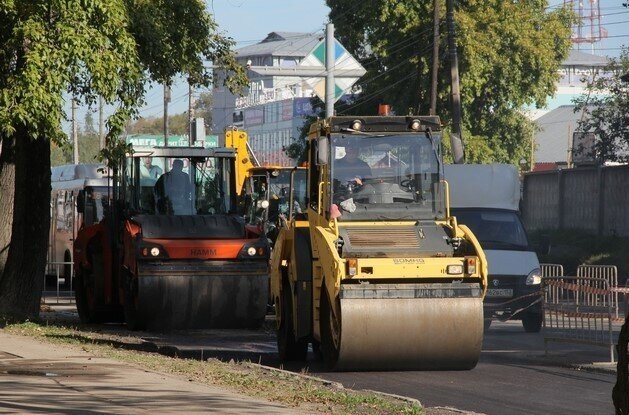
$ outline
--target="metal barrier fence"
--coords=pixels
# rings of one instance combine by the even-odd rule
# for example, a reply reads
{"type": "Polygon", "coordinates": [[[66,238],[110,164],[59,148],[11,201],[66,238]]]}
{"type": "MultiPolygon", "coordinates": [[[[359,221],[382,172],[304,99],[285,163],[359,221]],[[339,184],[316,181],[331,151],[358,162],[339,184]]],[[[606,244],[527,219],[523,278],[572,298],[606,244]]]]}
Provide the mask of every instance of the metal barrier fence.
{"type": "Polygon", "coordinates": [[[69,303],[73,301],[73,296],[72,294],[73,290],[72,283],[74,271],[72,262],[48,262],[46,266],[46,272],[44,278],[44,291],[42,298],[46,301],[48,297],[46,294],[46,276],[51,275],[55,277],[56,293],[56,302],[59,303],[62,297],[62,293],[66,294],[65,298],[70,295],[69,303]],[[69,281],[66,281],[65,268],[66,266],[70,266],[70,274],[69,281]],[[61,286],[67,282],[69,285],[69,290],[61,290],[61,286]]]}
{"type": "Polygon", "coordinates": [[[606,347],[610,349],[610,362],[615,363],[615,346],[612,326],[613,312],[611,301],[614,292],[610,289],[609,282],[603,278],[575,277],[547,277],[542,279],[542,287],[544,294],[544,301],[543,306],[544,312],[543,331],[546,352],[548,342],[578,343],[606,347]]]}
{"type": "Polygon", "coordinates": [[[608,283],[609,287],[614,290],[613,294],[610,298],[611,304],[613,308],[615,318],[619,319],[619,301],[618,276],[617,267],[612,265],[589,265],[583,264],[578,266],[577,271],[577,277],[600,278],[605,279],[608,283]]]}
{"type": "Polygon", "coordinates": [[[564,272],[563,265],[557,264],[541,263],[540,266],[540,270],[542,277],[559,277],[564,275],[564,272]]]}

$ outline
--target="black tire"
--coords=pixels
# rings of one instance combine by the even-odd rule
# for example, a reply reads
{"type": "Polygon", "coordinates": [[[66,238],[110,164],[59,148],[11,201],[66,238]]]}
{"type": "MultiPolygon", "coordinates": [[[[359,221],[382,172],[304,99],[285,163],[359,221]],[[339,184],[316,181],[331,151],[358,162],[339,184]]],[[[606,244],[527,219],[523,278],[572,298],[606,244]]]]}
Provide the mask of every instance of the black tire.
{"type": "Polygon", "coordinates": [[[90,318],[89,307],[87,301],[87,295],[83,277],[83,272],[80,272],[75,275],[74,285],[75,293],[75,298],[77,310],[81,323],[85,324],[90,323],[90,318]]]}
{"type": "Polygon", "coordinates": [[[616,348],[618,358],[616,383],[613,388],[612,393],[612,398],[616,412],[614,413],[621,415],[625,415],[629,414],[629,364],[628,360],[629,330],[629,317],[627,317],[620,331],[616,348]]]}
{"type": "Polygon", "coordinates": [[[543,316],[541,313],[537,313],[527,312],[528,313],[523,313],[522,318],[522,324],[525,332],[530,333],[536,333],[540,332],[542,326],[543,320],[543,316]]]}
{"type": "Polygon", "coordinates": [[[490,318],[484,318],[483,324],[484,328],[484,331],[487,331],[490,327],[492,323],[492,319],[490,318]]]}
{"type": "Polygon", "coordinates": [[[144,330],[146,327],[146,323],[139,315],[137,308],[137,285],[129,273],[124,270],[120,272],[124,279],[124,320],[128,329],[134,331],[144,330]]]}
{"type": "Polygon", "coordinates": [[[320,348],[323,360],[324,366],[327,370],[333,370],[337,363],[339,355],[340,335],[340,328],[337,336],[333,335],[332,322],[333,317],[326,290],[323,286],[321,289],[321,305],[320,309],[321,333],[321,343],[320,348]]]}
{"type": "Polygon", "coordinates": [[[305,339],[296,340],[293,327],[292,298],[292,294],[290,289],[290,285],[285,281],[282,286],[281,298],[280,300],[281,314],[282,318],[277,333],[277,343],[280,360],[285,361],[305,361],[307,356],[308,347],[308,343],[305,339]]]}
{"type": "Polygon", "coordinates": [[[90,293],[90,288],[92,285],[92,272],[84,269],[75,276],[75,297],[78,314],[81,322],[85,324],[94,324],[106,321],[106,313],[98,309],[98,307],[95,303],[96,301],[90,293]]]}
{"type": "Polygon", "coordinates": [[[317,359],[322,359],[321,346],[320,342],[316,340],[312,340],[311,344],[313,353],[317,359]]]}

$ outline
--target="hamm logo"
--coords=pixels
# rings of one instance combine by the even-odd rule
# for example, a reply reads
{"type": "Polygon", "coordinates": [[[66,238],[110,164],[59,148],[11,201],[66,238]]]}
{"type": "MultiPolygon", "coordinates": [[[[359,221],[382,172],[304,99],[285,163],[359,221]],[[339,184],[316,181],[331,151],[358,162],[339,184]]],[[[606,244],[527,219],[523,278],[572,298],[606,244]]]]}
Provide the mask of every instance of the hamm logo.
{"type": "Polygon", "coordinates": [[[191,248],[190,255],[194,257],[212,257],[217,255],[216,249],[191,248]]]}

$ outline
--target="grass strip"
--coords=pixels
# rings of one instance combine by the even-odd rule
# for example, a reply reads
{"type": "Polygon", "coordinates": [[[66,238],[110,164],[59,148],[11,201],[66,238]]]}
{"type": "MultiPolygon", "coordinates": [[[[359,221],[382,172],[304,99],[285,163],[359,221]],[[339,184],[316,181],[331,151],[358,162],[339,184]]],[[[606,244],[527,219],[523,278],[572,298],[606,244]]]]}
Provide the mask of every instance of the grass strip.
{"type": "MultiPolygon", "coordinates": [[[[415,415],[423,414],[423,410],[419,405],[387,398],[376,394],[351,390],[339,389],[283,372],[264,370],[250,362],[222,362],[216,359],[199,360],[175,358],[149,352],[131,350],[121,347],[121,338],[112,339],[101,333],[79,330],[72,327],[43,325],[31,322],[16,324],[8,324],[3,329],[8,333],[33,337],[53,343],[80,346],[84,351],[99,357],[113,359],[138,366],[148,370],[176,375],[198,383],[220,386],[245,395],[264,399],[311,412],[357,415],[385,415],[392,414],[415,415]]],[[[129,337],[128,341],[138,341],[133,337],[129,337]]]]}

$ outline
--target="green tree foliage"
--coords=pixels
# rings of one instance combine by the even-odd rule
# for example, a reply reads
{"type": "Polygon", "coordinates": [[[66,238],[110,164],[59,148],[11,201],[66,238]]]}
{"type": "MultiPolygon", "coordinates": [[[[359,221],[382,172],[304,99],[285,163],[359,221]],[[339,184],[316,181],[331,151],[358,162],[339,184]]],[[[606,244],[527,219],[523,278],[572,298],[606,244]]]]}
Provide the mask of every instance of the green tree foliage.
{"type": "Polygon", "coordinates": [[[208,61],[224,66],[229,71],[224,83],[233,90],[247,84],[244,69],[237,63],[231,49],[233,41],[219,34],[215,23],[201,0],[87,0],[77,1],[55,0],[5,0],[0,3],[0,139],[2,146],[0,157],[0,313],[20,319],[37,316],[46,255],[49,219],[51,140],[60,144],[65,140],[60,124],[64,116],[64,99],[69,94],[92,106],[99,95],[117,110],[108,119],[108,150],[103,153],[112,161],[122,157],[126,148],[119,135],[142,101],[144,86],[148,80],[169,84],[176,75],[185,74],[193,85],[208,86],[212,80],[212,72],[203,65],[208,61]]]}
{"type": "MultiPolygon", "coordinates": [[[[150,134],[163,135],[164,129],[163,123],[164,119],[163,117],[154,117],[144,118],[140,117],[129,125],[126,130],[128,134],[150,134]]],[[[188,134],[188,116],[186,112],[181,114],[171,115],[168,116],[169,124],[169,133],[175,135],[181,135],[188,134]]]]}
{"type": "Polygon", "coordinates": [[[212,130],[211,126],[213,122],[212,111],[213,97],[212,93],[208,91],[209,92],[202,92],[197,99],[194,106],[194,113],[195,117],[204,118],[204,123],[208,132],[212,130]]]}
{"type": "MultiPolygon", "coordinates": [[[[161,117],[151,117],[145,118],[141,117],[130,123],[126,130],[127,134],[163,134],[163,116],[161,117]]],[[[211,92],[202,92],[194,105],[194,116],[203,118],[208,132],[212,122],[212,96],[211,92]]],[[[169,133],[175,135],[183,135],[188,134],[189,130],[187,112],[181,114],[169,115],[169,133]]]]}
{"type": "Polygon", "coordinates": [[[589,132],[594,134],[594,144],[592,148],[579,147],[574,153],[586,155],[601,161],[610,161],[625,162],[629,161],[629,82],[623,81],[620,77],[629,73],[629,48],[624,48],[618,58],[612,58],[605,72],[613,74],[608,77],[596,77],[587,84],[585,93],[575,100],[575,112],[583,111],[583,115],[578,124],[577,129],[583,132],[589,132]]]}
{"type": "MultiPolygon", "coordinates": [[[[560,64],[567,56],[570,46],[570,26],[574,16],[565,8],[548,8],[548,1],[517,2],[498,0],[469,0],[456,3],[455,17],[459,58],[466,152],[468,161],[490,161],[518,163],[521,158],[529,159],[533,123],[520,114],[525,106],[544,107],[547,97],[554,94],[560,64]]],[[[432,51],[432,2],[416,0],[327,0],[331,19],[336,25],[336,36],[351,54],[357,57],[368,71],[358,82],[363,94],[344,112],[348,114],[375,114],[378,102],[390,103],[397,114],[417,113],[427,115],[429,107],[432,51]]],[[[447,125],[451,120],[449,100],[450,69],[447,47],[444,0],[441,5],[440,67],[439,72],[437,113],[447,125]]]]}
{"type": "Polygon", "coordinates": [[[301,128],[299,136],[290,144],[284,149],[285,154],[291,159],[294,160],[297,165],[299,165],[306,161],[308,156],[307,151],[307,139],[311,124],[319,118],[325,117],[325,107],[323,102],[316,97],[312,97],[310,101],[312,108],[312,115],[306,116],[304,118],[304,123],[301,128]]]}

